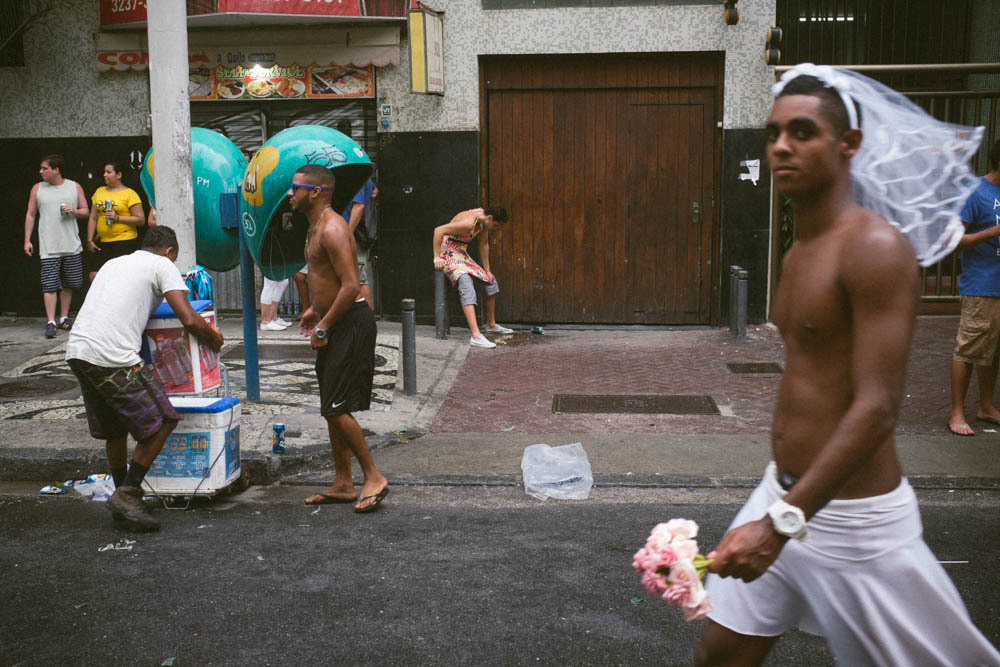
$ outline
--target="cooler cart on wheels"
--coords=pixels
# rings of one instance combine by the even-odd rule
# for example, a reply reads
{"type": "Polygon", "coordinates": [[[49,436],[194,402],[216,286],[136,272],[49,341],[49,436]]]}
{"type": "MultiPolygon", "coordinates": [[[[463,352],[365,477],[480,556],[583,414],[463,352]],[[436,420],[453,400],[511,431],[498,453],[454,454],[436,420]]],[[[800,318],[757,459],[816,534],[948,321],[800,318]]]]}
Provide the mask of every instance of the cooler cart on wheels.
{"type": "MultiPolygon", "coordinates": [[[[157,308],[147,326],[142,354],[153,369],[181,418],[146,475],[143,488],[164,501],[186,500],[186,509],[195,496],[210,497],[231,492],[240,492],[249,486],[249,468],[242,463],[240,452],[240,400],[234,396],[206,397],[198,395],[218,390],[222,383],[221,364],[216,353],[205,346],[185,330],[165,301],[157,308]]],[[[214,326],[216,318],[210,301],[192,301],[192,308],[214,326]]]]}

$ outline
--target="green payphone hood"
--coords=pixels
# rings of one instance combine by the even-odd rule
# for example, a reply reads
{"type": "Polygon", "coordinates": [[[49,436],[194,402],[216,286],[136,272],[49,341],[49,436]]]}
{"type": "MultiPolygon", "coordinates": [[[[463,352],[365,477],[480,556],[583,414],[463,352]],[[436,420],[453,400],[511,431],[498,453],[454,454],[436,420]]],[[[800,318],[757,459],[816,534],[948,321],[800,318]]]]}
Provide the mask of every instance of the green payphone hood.
{"type": "MultiPolygon", "coordinates": [[[[227,271],[239,265],[239,243],[238,230],[235,226],[239,202],[237,198],[247,164],[246,160],[236,145],[222,134],[209,129],[194,127],[192,131],[192,166],[195,234],[196,242],[196,263],[216,271],[227,271]],[[224,218],[230,218],[233,224],[229,229],[223,227],[224,218]],[[228,206],[232,211],[227,215],[224,211],[228,206]]],[[[156,206],[154,182],[155,165],[151,149],[145,158],[140,176],[140,181],[152,206],[156,206]]]]}
{"type": "Polygon", "coordinates": [[[325,126],[301,125],[283,130],[264,143],[251,160],[243,177],[241,226],[250,253],[264,275],[273,280],[280,280],[291,276],[304,266],[304,246],[309,223],[302,214],[292,214],[288,196],[295,172],[305,164],[317,164],[329,168],[335,176],[335,186],[331,201],[333,210],[341,212],[363,186],[373,171],[373,166],[366,154],[358,144],[345,134],[325,126]]]}

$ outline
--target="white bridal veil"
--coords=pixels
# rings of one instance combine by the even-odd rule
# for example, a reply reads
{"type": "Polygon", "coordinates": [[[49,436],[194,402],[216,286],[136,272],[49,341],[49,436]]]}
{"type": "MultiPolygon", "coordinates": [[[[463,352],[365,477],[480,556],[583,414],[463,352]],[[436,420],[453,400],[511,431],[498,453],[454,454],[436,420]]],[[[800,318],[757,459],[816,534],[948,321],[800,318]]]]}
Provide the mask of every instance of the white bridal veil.
{"type": "Polygon", "coordinates": [[[922,267],[932,265],[952,251],[964,233],[959,214],[965,200],[978,181],[968,166],[980,144],[984,129],[947,123],[935,119],[904,96],[876,81],[854,72],[806,63],[798,65],[785,73],[772,89],[776,98],[789,81],[801,75],[813,76],[837,92],[845,102],[852,128],[858,127],[859,114],[863,140],[859,151],[852,159],[851,173],[856,198],[862,206],[879,214],[905,234],[913,246],[922,267]],[[861,111],[858,115],[850,101],[854,102],[861,111]]]}

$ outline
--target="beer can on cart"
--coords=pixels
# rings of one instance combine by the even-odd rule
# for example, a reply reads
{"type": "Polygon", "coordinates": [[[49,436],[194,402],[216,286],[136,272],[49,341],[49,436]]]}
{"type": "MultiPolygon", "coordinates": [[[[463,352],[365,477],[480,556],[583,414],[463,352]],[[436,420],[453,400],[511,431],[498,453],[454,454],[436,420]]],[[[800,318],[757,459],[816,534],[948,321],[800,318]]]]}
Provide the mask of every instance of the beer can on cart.
{"type": "Polygon", "coordinates": [[[273,436],[272,453],[283,453],[285,449],[285,424],[273,424],[273,436]]]}
{"type": "Polygon", "coordinates": [[[113,201],[109,199],[104,201],[104,205],[105,217],[107,226],[111,226],[114,222],[107,216],[113,209],[113,201]]]}

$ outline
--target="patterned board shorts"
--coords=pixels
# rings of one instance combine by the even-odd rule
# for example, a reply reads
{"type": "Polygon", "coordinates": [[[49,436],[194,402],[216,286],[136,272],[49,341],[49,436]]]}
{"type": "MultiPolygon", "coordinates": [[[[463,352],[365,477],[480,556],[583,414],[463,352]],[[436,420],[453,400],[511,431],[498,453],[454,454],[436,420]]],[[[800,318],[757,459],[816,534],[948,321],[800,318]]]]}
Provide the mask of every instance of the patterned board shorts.
{"type": "Polygon", "coordinates": [[[81,252],[70,255],[40,258],[41,270],[41,284],[43,292],[57,292],[64,288],[79,288],[83,286],[83,265],[81,252]]]}
{"type": "Polygon", "coordinates": [[[94,438],[106,440],[117,438],[131,433],[137,442],[144,442],[153,436],[162,426],[165,421],[179,422],[180,415],[170,402],[149,366],[142,363],[130,367],[118,368],[108,368],[94,365],[78,359],[71,359],[67,362],[80,382],[90,431],[94,438]]]}

